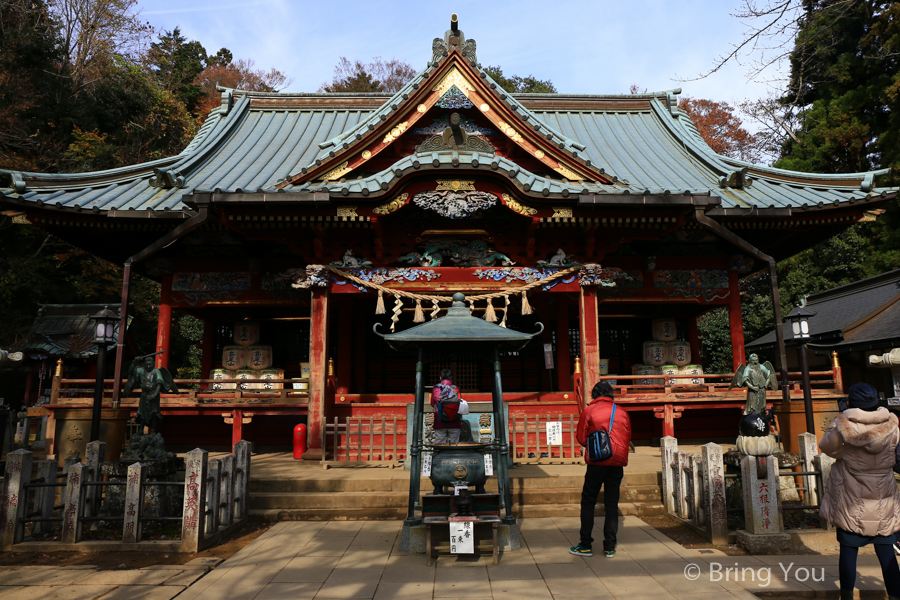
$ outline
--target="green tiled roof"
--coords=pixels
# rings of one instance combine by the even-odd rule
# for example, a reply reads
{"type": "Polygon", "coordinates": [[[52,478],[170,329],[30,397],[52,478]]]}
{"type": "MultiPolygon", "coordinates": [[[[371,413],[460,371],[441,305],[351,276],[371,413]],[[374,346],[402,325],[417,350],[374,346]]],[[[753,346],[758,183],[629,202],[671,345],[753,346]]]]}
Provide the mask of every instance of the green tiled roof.
{"type": "Polygon", "coordinates": [[[523,126],[537,132],[568,156],[612,180],[607,184],[599,174],[595,181],[571,182],[527,171],[506,158],[471,152],[443,151],[402,157],[384,171],[358,179],[275,188],[278,184],[367,141],[367,133],[401,110],[420,86],[425,85],[447,57],[437,53],[426,68],[395,94],[274,94],[224,90],[222,106],[212,111],[197,136],[179,156],[107,171],[77,174],[44,174],[1,171],[11,182],[0,194],[7,203],[91,212],[146,211],[191,212],[184,197],[204,192],[285,194],[284,199],[323,191],[335,197],[388,195],[399,180],[414,171],[432,169],[491,170],[508,178],[512,186],[528,194],[553,197],[580,197],[581,203],[603,203],[603,195],[710,196],[721,198],[721,209],[818,207],[894,195],[897,188],[874,189],[874,177],[888,171],[835,175],[794,173],[746,163],[714,154],[685,113],[676,107],[676,92],[623,96],[587,96],[552,94],[509,95],[499,88],[477,62],[471,66],[498,99],[519,115],[523,126]]]}

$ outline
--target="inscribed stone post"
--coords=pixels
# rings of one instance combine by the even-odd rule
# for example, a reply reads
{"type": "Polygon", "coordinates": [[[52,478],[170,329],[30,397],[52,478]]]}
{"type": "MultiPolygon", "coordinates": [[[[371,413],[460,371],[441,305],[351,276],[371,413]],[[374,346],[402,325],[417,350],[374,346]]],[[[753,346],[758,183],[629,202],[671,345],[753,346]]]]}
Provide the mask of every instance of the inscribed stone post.
{"type": "Polygon", "coordinates": [[[727,543],[728,538],[727,529],[727,518],[723,455],[721,446],[709,442],[701,447],[704,469],[703,474],[705,482],[706,494],[705,501],[709,524],[710,542],[717,545],[727,543]]]}
{"type": "Polygon", "coordinates": [[[69,467],[65,495],[63,521],[63,542],[72,544],[81,541],[82,529],[82,523],[81,518],[84,506],[83,485],[86,468],[81,462],[69,467]]]}
{"type": "Polygon", "coordinates": [[[233,495],[235,504],[233,513],[235,522],[240,522],[246,519],[248,512],[248,495],[250,472],[250,450],[251,446],[250,442],[244,441],[240,441],[234,445],[234,472],[233,495]]]}
{"type": "Polygon", "coordinates": [[[63,466],[63,474],[68,476],[69,468],[72,466],[80,463],[80,458],[77,454],[73,456],[69,456],[64,459],[63,466]]]}
{"type": "MultiPolygon", "coordinates": [[[[814,463],[817,471],[820,471],[819,492],[816,497],[817,504],[821,506],[825,491],[827,482],[830,476],[830,472],[835,461],[835,459],[825,454],[818,454],[815,458],[814,463]]],[[[833,529],[833,525],[825,520],[820,518],[820,528],[828,530],[833,529]]]]}
{"type": "Polygon", "coordinates": [[[228,455],[219,460],[221,464],[220,470],[221,476],[219,490],[219,522],[220,526],[228,526],[232,523],[234,512],[233,480],[234,474],[234,456],[228,455]]]}
{"type": "Polygon", "coordinates": [[[779,489],[779,476],[777,460],[772,455],[765,457],[744,456],[741,462],[745,504],[745,529],[749,532],[755,534],[782,533],[781,509],[777,494],[779,489]],[[765,461],[766,473],[762,478],[758,476],[757,461],[765,461]]]}
{"type": "Polygon", "coordinates": [[[207,489],[207,505],[209,513],[206,520],[206,534],[209,535],[216,533],[219,527],[219,494],[221,482],[221,464],[218,459],[208,460],[208,477],[209,483],[207,489]]]}
{"type": "Polygon", "coordinates": [[[123,542],[128,543],[135,543],[141,541],[142,535],[141,517],[143,512],[142,489],[147,476],[148,467],[139,463],[134,463],[128,467],[126,482],[124,509],[123,542]]]}
{"type": "Polygon", "coordinates": [[[0,525],[3,529],[0,539],[0,547],[9,550],[14,543],[21,542],[24,534],[24,522],[27,505],[27,488],[24,486],[30,482],[32,470],[33,454],[27,450],[21,449],[9,453],[7,457],[2,502],[0,506],[0,525]]]}
{"type": "MultiPolygon", "coordinates": [[[[806,432],[798,435],[800,464],[803,471],[810,472],[816,470],[815,463],[815,457],[818,451],[816,436],[812,433],[806,432]]],[[[803,485],[806,489],[804,496],[804,505],[813,505],[817,504],[818,492],[818,482],[816,476],[803,476],[803,485]]]]}
{"type": "Polygon", "coordinates": [[[685,469],[688,465],[688,457],[687,453],[683,451],[679,451],[676,455],[675,459],[675,504],[678,517],[684,519],[688,519],[688,492],[689,482],[685,469]]]}
{"type": "Polygon", "coordinates": [[[703,507],[703,501],[704,495],[703,491],[702,468],[702,457],[698,454],[693,454],[689,457],[691,489],[692,489],[690,510],[692,522],[699,527],[705,527],[705,511],[703,507]]]}
{"type": "MultiPolygon", "coordinates": [[[[105,460],[106,448],[106,442],[98,441],[89,442],[86,446],[85,471],[85,476],[87,481],[101,481],[100,468],[101,463],[105,460]]],[[[84,516],[95,516],[98,514],[102,488],[99,486],[87,486],[84,490],[86,511],[84,516]]]]}
{"type": "MultiPolygon", "coordinates": [[[[39,518],[49,518],[52,517],[57,487],[39,487],[34,489],[34,510],[39,513],[39,518]]],[[[39,479],[43,479],[43,483],[55,483],[57,473],[58,465],[56,460],[43,460],[38,463],[37,475],[39,479]]],[[[35,523],[33,533],[35,535],[46,533],[51,530],[51,523],[39,521],[35,523]]]]}
{"type": "Polygon", "coordinates": [[[205,530],[205,524],[208,451],[196,449],[187,453],[185,463],[185,477],[183,515],[183,523],[181,543],[181,552],[197,552],[205,530]]]}
{"type": "Polygon", "coordinates": [[[661,439],[661,463],[663,491],[663,498],[666,511],[671,514],[675,514],[675,499],[674,492],[675,490],[673,466],[675,462],[675,455],[677,452],[677,442],[676,438],[670,436],[666,436],[661,439]]]}

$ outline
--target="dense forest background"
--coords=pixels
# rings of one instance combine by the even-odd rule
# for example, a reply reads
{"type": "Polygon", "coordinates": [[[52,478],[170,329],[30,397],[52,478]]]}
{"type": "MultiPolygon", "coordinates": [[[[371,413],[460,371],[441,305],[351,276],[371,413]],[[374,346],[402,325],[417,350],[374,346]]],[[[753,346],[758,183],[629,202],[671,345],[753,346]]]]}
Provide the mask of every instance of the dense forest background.
{"type": "MultiPolygon", "coordinates": [[[[212,52],[177,30],[159,32],[140,17],[137,0],[0,0],[0,168],[24,171],[73,172],[113,168],[179,153],[196,133],[207,113],[221,102],[217,85],[259,91],[282,91],[292,81],[278,69],[258,69],[251,58],[235,58],[226,47],[212,52]]],[[[846,173],[889,167],[896,173],[879,179],[878,185],[897,185],[900,162],[900,3],[856,0],[786,0],[774,5],[747,4],[750,18],[765,21],[734,46],[739,50],[767,31],[766,24],[777,18],[792,35],[778,58],[791,66],[781,91],[764,100],[730,103],[684,96],[680,102],[713,150],[738,159],[802,171],[846,173]],[[741,119],[754,123],[749,130],[741,119]]],[[[6,347],[28,331],[40,303],[119,302],[122,266],[105,262],[28,224],[16,222],[14,212],[0,213],[0,347],[6,347]]],[[[784,312],[809,294],[900,267],[900,213],[894,200],[875,218],[777,265],[784,312]]],[[[319,92],[396,91],[417,72],[409,63],[377,57],[367,62],[339,57],[332,82],[323,82],[319,92]]],[[[752,341],[773,327],[766,273],[755,273],[742,280],[745,338],[752,341]]],[[[701,322],[703,364],[710,373],[731,371],[727,314],[719,310],[708,313],[701,322]]],[[[138,277],[133,281],[134,331],[141,349],[152,351],[159,294],[157,283],[138,277]]],[[[171,363],[182,377],[199,377],[200,322],[182,315],[175,326],[171,363]]],[[[511,93],[556,93],[552,81],[504,74],[500,66],[486,68],[499,85],[511,93]]],[[[776,61],[764,56],[760,71],[776,61]]],[[[721,61],[733,60],[738,54],[725,52],[721,61]]]]}

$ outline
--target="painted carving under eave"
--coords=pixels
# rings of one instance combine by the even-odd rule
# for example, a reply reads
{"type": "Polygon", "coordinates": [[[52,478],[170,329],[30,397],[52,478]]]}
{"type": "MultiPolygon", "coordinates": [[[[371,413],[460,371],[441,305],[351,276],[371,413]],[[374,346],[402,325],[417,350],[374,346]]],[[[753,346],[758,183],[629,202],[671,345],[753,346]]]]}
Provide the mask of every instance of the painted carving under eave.
{"type": "Polygon", "coordinates": [[[368,268],[373,266],[372,261],[362,257],[355,256],[352,249],[347,249],[341,259],[330,263],[330,266],[341,268],[368,268]]]}
{"type": "Polygon", "coordinates": [[[584,264],[579,272],[579,282],[582,287],[598,286],[603,287],[615,287],[617,278],[623,275],[619,269],[615,268],[604,268],[597,264],[584,264]]]}
{"type": "Polygon", "coordinates": [[[497,204],[497,197],[489,192],[471,191],[457,191],[449,190],[439,191],[418,192],[413,198],[412,202],[421,208],[434,211],[441,216],[453,219],[467,218],[478,211],[488,209],[497,204]]]}
{"type": "Polygon", "coordinates": [[[296,280],[292,285],[293,288],[307,289],[314,287],[327,287],[328,283],[328,267],[321,265],[307,265],[305,272],[305,278],[296,280]]]}
{"type": "Polygon", "coordinates": [[[575,266],[581,264],[575,259],[574,255],[570,255],[560,248],[550,259],[537,261],[536,266],[540,268],[555,267],[564,267],[575,266]]]}
{"type": "Polygon", "coordinates": [[[472,241],[458,240],[433,240],[426,243],[422,252],[413,252],[399,258],[401,262],[409,264],[417,264],[424,267],[435,267],[451,265],[461,267],[486,267],[496,265],[511,266],[515,264],[510,258],[491,247],[486,242],[479,240],[472,241]]]}

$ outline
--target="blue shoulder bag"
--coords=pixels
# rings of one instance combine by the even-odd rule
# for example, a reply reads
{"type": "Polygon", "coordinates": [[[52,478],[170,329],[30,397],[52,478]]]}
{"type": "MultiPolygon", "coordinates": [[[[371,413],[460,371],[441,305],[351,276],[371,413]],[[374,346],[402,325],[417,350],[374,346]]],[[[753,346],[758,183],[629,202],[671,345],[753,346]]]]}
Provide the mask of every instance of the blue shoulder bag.
{"type": "Polygon", "coordinates": [[[589,434],[587,440],[588,457],[590,461],[602,461],[610,458],[613,454],[611,446],[610,436],[615,415],[616,405],[613,405],[608,430],[599,429],[589,434]]]}

